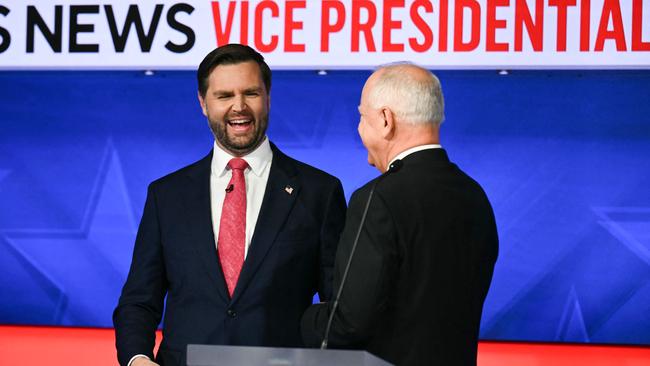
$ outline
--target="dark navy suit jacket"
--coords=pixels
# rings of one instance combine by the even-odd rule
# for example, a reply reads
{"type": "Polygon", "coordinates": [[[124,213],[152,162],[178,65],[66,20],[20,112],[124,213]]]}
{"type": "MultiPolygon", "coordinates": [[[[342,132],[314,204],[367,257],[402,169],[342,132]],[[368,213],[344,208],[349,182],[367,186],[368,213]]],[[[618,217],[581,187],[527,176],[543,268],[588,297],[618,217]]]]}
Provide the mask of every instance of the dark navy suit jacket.
{"type": "Polygon", "coordinates": [[[340,181],[334,177],[288,157],[272,145],[273,157],[269,178],[255,230],[233,297],[229,297],[218,258],[211,221],[210,180],[212,152],[201,160],[154,182],[149,187],[146,203],[137,236],[129,274],[113,316],[119,363],[125,366],[134,354],[145,354],[153,359],[154,333],[161,320],[166,296],[162,344],[155,358],[162,365],[185,365],[187,344],[209,344],[295,347],[303,345],[300,334],[300,319],[316,291],[325,300],[330,298],[333,265],[337,242],[344,223],[345,201],[340,181]]]}

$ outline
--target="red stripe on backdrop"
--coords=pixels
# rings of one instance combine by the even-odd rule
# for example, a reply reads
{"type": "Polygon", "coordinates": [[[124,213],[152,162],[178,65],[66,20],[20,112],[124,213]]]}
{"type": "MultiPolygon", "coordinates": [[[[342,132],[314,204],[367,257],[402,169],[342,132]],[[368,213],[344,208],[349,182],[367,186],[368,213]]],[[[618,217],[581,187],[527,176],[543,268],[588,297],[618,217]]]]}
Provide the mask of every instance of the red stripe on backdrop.
{"type": "MultiPolygon", "coordinates": [[[[75,364],[100,366],[117,364],[115,352],[113,329],[15,326],[0,326],[0,365],[20,365],[25,366],[46,364],[52,366],[75,364]]],[[[479,346],[478,366],[540,366],[544,365],[561,366],[607,366],[611,365],[624,366],[650,366],[650,347],[636,347],[593,345],[521,343],[499,342],[481,342],[479,346]]],[[[160,332],[156,337],[160,341],[160,332]]]]}
{"type": "Polygon", "coordinates": [[[488,342],[484,341],[479,343],[478,366],[612,366],[650,366],[650,347],[620,346],[606,345],[572,344],[555,344],[500,342],[488,342]]]}
{"type": "MultiPolygon", "coordinates": [[[[117,365],[114,334],[114,329],[63,327],[2,326],[0,327],[0,365],[41,365],[45,364],[50,366],[69,365],[73,362],[78,365],[111,366],[117,365]]],[[[158,331],[156,343],[158,346],[161,336],[158,331]]]]}

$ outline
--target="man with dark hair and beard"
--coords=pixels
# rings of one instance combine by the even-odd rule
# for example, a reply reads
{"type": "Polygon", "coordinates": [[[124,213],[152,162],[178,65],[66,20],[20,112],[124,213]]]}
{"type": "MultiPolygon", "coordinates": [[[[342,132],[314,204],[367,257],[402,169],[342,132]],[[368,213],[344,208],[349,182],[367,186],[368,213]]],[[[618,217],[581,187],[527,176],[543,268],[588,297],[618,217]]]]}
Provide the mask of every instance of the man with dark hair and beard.
{"type": "Polygon", "coordinates": [[[324,300],[330,299],[334,257],[345,214],[345,200],[339,179],[284,155],[266,136],[270,103],[271,71],[261,55],[248,46],[230,44],[215,49],[205,57],[198,69],[198,100],[215,138],[213,150],[204,158],[150,184],[135,244],[130,271],[113,316],[119,364],[124,366],[153,365],[185,365],[187,344],[209,344],[293,347],[302,346],[299,319],[317,291],[324,300]],[[164,311],[163,340],[154,359],[155,332],[164,311]]]}

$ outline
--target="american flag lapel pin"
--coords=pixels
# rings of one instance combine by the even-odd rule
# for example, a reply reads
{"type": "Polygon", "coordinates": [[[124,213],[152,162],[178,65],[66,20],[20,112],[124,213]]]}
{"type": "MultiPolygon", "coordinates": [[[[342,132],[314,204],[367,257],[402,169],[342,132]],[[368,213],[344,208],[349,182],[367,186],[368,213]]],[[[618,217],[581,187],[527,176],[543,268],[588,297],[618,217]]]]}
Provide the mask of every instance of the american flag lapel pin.
{"type": "Polygon", "coordinates": [[[287,192],[290,196],[291,195],[294,189],[291,187],[287,185],[284,189],[286,193],[287,192]]]}

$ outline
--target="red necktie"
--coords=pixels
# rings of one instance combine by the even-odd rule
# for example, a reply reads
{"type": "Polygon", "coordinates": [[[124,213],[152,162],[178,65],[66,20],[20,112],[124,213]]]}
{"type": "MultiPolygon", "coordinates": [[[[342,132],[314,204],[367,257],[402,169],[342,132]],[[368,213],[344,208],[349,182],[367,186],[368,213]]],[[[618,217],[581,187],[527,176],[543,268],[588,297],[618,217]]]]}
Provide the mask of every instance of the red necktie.
{"type": "Polygon", "coordinates": [[[232,177],[226,191],[221,214],[219,234],[218,237],[218,251],[222,269],[231,298],[237,283],[244,260],[246,233],[246,189],[244,171],[248,166],[247,162],[240,158],[234,158],[229,161],[228,165],[231,169],[232,173],[232,177]]]}

